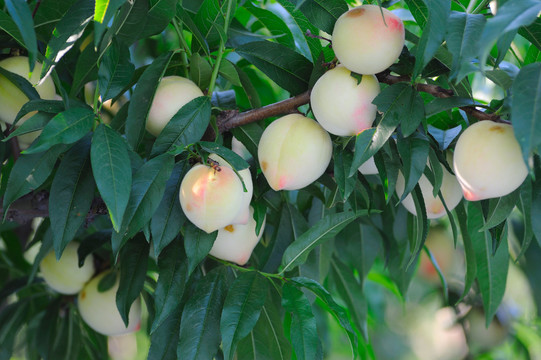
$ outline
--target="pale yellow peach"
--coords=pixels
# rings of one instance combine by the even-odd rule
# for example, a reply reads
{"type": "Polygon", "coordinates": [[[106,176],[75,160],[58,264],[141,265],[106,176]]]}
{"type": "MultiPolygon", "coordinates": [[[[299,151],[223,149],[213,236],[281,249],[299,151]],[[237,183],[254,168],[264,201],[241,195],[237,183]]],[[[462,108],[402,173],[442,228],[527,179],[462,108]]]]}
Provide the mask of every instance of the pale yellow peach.
{"type": "Polygon", "coordinates": [[[357,79],[351,76],[351,72],[343,66],[339,66],[326,72],[323,76],[319,78],[312,90],[310,97],[310,101],[313,113],[316,119],[326,131],[335,135],[342,136],[353,136],[370,127],[376,118],[377,108],[372,102],[381,90],[377,78],[373,75],[366,75],[362,76],[362,80],[359,84],[357,79]]]}
{"type": "Polygon", "coordinates": [[[276,120],[267,127],[261,137],[258,148],[259,161],[264,175],[273,190],[295,190],[300,189],[314,182],[324,173],[331,159],[332,153],[332,142],[328,133],[315,121],[299,114],[290,114],[276,120]]]}
{"type": "Polygon", "coordinates": [[[377,168],[373,157],[371,157],[361,165],[358,169],[359,172],[364,175],[373,175],[378,174],[378,170],[377,168]]]}

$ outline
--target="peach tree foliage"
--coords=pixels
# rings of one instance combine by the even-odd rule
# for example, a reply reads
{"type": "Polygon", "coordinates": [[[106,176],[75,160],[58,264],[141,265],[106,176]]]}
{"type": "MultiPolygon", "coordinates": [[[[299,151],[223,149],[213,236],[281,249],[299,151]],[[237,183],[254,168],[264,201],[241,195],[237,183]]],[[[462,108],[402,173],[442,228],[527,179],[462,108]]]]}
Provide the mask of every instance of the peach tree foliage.
{"type": "Polygon", "coordinates": [[[440,290],[447,305],[475,299],[483,304],[487,321],[491,320],[503,298],[510,259],[527,265],[536,304],[541,305],[538,258],[541,241],[541,163],[538,155],[541,136],[541,20],[541,2],[534,0],[498,0],[495,15],[486,1],[410,0],[382,2],[404,21],[406,43],[397,62],[376,75],[382,89],[372,102],[379,108],[373,126],[357,135],[332,136],[332,160],[319,179],[300,189],[275,191],[269,186],[259,163],[258,144],[265,128],[277,117],[297,111],[312,118],[308,94],[318,79],[337,63],[331,45],[317,35],[332,32],[336,21],[354,0],[287,0],[265,1],[219,0],[0,0],[0,57],[26,56],[30,67],[53,80],[58,98],[44,100],[23,74],[18,75],[0,67],[0,75],[29,98],[18,113],[15,122],[27,115],[26,121],[1,133],[2,248],[0,252],[0,360],[23,350],[27,358],[104,358],[107,338],[91,329],[80,316],[76,295],[60,295],[45,284],[38,272],[40,262],[52,249],[59,258],[67,245],[77,240],[79,263],[94,260],[97,274],[109,269],[118,277],[104,277],[97,289],[110,290],[118,279],[115,305],[126,324],[131,305],[141,298],[149,313],[141,329],[150,337],[149,359],[262,359],[322,359],[326,351],[322,338],[330,321],[336,321],[350,342],[352,355],[373,359],[368,319],[384,321],[373,312],[380,300],[365,291],[368,273],[383,275],[378,277],[405,298],[425,242],[429,224],[425,193],[440,194],[444,174],[455,172],[449,158],[461,133],[476,121],[511,123],[529,174],[519,187],[504,196],[476,201],[461,200],[454,209],[444,208],[455,241],[462,239],[465,255],[465,276],[460,287],[450,289],[442,275],[440,290]],[[179,202],[179,186],[191,166],[216,152],[237,172],[248,168],[253,180],[252,217],[263,236],[246,264],[241,266],[208,254],[219,232],[206,233],[187,220],[179,202]],[[157,137],[144,130],[151,104],[162,77],[181,76],[190,79],[205,93],[182,106],[157,137]],[[472,96],[472,74],[481,74],[502,89],[506,97],[486,103],[472,96]],[[251,157],[248,162],[230,150],[234,135],[247,149],[251,157]],[[22,135],[41,129],[41,134],[24,152],[22,135]],[[40,250],[33,261],[23,258],[23,250],[37,243],[40,250]],[[518,236],[518,251],[508,251],[508,235],[512,228],[518,236]],[[368,176],[357,169],[372,158],[377,171],[368,176]],[[29,237],[30,221],[37,216],[45,218],[29,237]],[[399,202],[409,194],[413,209],[410,213],[399,202]],[[114,111],[103,104],[111,99],[121,105],[114,111]],[[422,175],[429,192],[418,185],[422,175]],[[97,84],[85,95],[85,84],[97,84]],[[400,197],[396,195],[397,180],[401,182],[400,197]]]}

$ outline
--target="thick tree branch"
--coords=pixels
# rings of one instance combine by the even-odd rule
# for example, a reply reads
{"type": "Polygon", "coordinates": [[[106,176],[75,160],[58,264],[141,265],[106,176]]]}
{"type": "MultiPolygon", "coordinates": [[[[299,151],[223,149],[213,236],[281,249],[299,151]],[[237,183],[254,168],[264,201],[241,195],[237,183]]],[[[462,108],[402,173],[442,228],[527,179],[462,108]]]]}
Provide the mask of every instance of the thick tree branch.
{"type": "MultiPolygon", "coordinates": [[[[284,115],[296,112],[298,107],[309,103],[310,99],[310,93],[308,91],[301,94],[283,101],[265,106],[261,108],[255,109],[240,113],[235,110],[224,111],[219,115],[217,120],[218,128],[221,133],[226,132],[236,127],[261,120],[270,117],[284,115]]],[[[435,97],[442,98],[447,98],[455,95],[453,91],[436,85],[426,84],[416,84],[417,91],[428,93],[435,97]]],[[[459,107],[469,115],[481,120],[490,120],[500,122],[509,123],[496,114],[490,114],[479,110],[474,106],[459,107]]],[[[409,82],[410,78],[406,76],[397,76],[391,75],[389,71],[385,71],[376,75],[379,81],[390,85],[402,82],[409,82]]]]}

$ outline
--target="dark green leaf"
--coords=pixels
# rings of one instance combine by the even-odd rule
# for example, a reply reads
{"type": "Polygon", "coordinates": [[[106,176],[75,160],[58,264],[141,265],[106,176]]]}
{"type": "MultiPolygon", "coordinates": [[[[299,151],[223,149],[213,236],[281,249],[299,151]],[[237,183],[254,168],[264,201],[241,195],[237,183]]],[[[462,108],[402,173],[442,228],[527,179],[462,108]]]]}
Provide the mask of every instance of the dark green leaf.
{"type": "Polygon", "coordinates": [[[14,23],[16,24],[24,42],[24,45],[28,51],[30,73],[34,68],[34,66],[37,59],[37,52],[38,54],[36,34],[34,30],[34,23],[31,11],[26,1],[16,0],[5,0],[5,5],[14,23]]]}
{"type": "Polygon", "coordinates": [[[270,284],[266,278],[257,272],[249,272],[240,274],[238,278],[232,284],[224,303],[220,326],[222,337],[222,346],[224,353],[224,358],[229,360],[233,359],[238,342],[250,333],[259,319],[262,307],[264,305],[266,297],[270,284]]]}
{"type": "Polygon", "coordinates": [[[103,34],[107,28],[108,25],[118,9],[127,1],[125,0],[96,0],[94,20],[94,46],[96,49],[99,48],[100,43],[102,39],[103,34]]]}
{"type": "MultiPolygon", "coordinates": [[[[3,200],[3,208],[6,210],[13,201],[35,189],[42,185],[51,173],[57,160],[59,155],[65,150],[65,146],[56,146],[45,152],[26,155],[22,155],[15,164],[10,174],[3,200]]],[[[4,211],[4,216],[8,212],[4,211]]]]}
{"type": "MultiPolygon", "coordinates": [[[[370,128],[363,131],[355,137],[355,150],[353,160],[349,172],[348,176],[350,177],[358,173],[358,168],[362,165],[372,156],[378,151],[376,150],[369,150],[373,143],[373,137],[376,132],[376,128],[370,128]],[[374,154],[368,156],[367,153],[369,154],[373,152],[374,154]]],[[[381,148],[384,144],[387,139],[382,140],[383,142],[377,145],[381,148]]],[[[392,131],[394,131],[395,126],[392,131]]],[[[392,134],[392,132],[388,135],[392,134]]]]}
{"type": "Polygon", "coordinates": [[[128,117],[126,123],[126,134],[128,142],[133,149],[137,148],[143,137],[145,132],[145,124],[158,84],[165,72],[173,54],[170,52],[162,55],[153,61],[153,63],[147,68],[141,76],[130,100],[128,111],[128,117]]]}
{"type": "Polygon", "coordinates": [[[135,71],[135,67],[130,61],[130,53],[128,47],[117,43],[115,40],[113,43],[104,54],[98,73],[98,85],[102,103],[118,95],[130,81],[135,71]]]}
{"type": "Polygon", "coordinates": [[[307,89],[313,66],[311,62],[303,56],[296,52],[280,44],[267,41],[255,41],[237,47],[236,52],[241,56],[248,60],[280,86],[294,95],[299,94],[307,89]]]}
{"type": "Polygon", "coordinates": [[[149,250],[149,245],[144,236],[137,236],[125,245],[125,250],[121,256],[120,267],[120,276],[119,285],[116,296],[116,304],[125,325],[128,326],[128,316],[132,304],[140,295],[143,287],[147,269],[149,250]]]}
{"type": "Polygon", "coordinates": [[[174,158],[166,153],[150,160],[142,165],[134,175],[129,199],[119,232],[113,233],[112,240],[113,253],[117,255],[124,242],[132,237],[144,227],[149,222],[160,203],[166,187],[166,183],[170,176],[174,165],[174,158]]]}
{"type": "Polygon", "coordinates": [[[426,166],[430,147],[426,138],[420,134],[417,134],[408,138],[399,138],[397,144],[398,149],[403,163],[402,171],[405,181],[405,188],[400,200],[401,202],[410,193],[419,181],[420,178],[423,173],[426,166]]]}
{"type": "Polygon", "coordinates": [[[346,212],[327,215],[308,230],[297,238],[286,250],[282,259],[282,268],[281,273],[284,273],[305,262],[310,251],[319,244],[335,236],[346,226],[352,221],[360,216],[367,215],[367,211],[360,211],[358,212],[346,212]]]}
{"type": "Polygon", "coordinates": [[[91,130],[94,123],[94,114],[92,110],[88,108],[77,107],[73,107],[53,117],[45,126],[38,139],[33,143],[31,147],[24,151],[24,153],[31,154],[41,152],[47,150],[53,146],[59,144],[71,144],[77,141],[87,134],[91,130]]]}
{"type": "Polygon", "coordinates": [[[211,271],[202,279],[198,283],[197,287],[185,306],[182,315],[180,330],[180,337],[177,349],[177,358],[185,360],[212,359],[216,353],[220,344],[220,320],[222,308],[229,285],[227,279],[227,268],[220,267],[211,271]]]}
{"type": "Polygon", "coordinates": [[[111,235],[112,231],[109,229],[107,230],[102,230],[95,232],[81,240],[81,241],[77,250],[79,262],[79,266],[82,267],[88,255],[94,252],[106,244],[110,243],[111,235]]]}
{"type": "Polygon", "coordinates": [[[535,63],[526,66],[521,69],[513,84],[512,91],[512,98],[513,106],[511,111],[511,115],[513,122],[513,127],[515,135],[522,149],[522,153],[526,164],[528,164],[528,160],[531,154],[535,151],[541,143],[541,110],[538,105],[541,101],[541,63],[535,63]]]}
{"type": "Polygon", "coordinates": [[[212,72],[212,68],[206,59],[202,57],[197,53],[193,53],[190,59],[190,79],[196,83],[201,89],[206,89],[209,85],[211,80],[212,72]]]}
{"type": "Polygon", "coordinates": [[[322,347],[317,330],[316,320],[313,314],[310,303],[302,291],[298,289],[293,285],[289,283],[283,284],[282,305],[286,310],[292,314],[291,333],[291,338],[294,351],[298,360],[315,360],[323,358],[322,347]]]}
{"type": "Polygon", "coordinates": [[[454,97],[442,98],[436,98],[426,105],[426,118],[437,114],[443,111],[449,110],[460,107],[467,106],[471,106],[477,104],[472,99],[468,98],[457,97],[453,96],[454,97]]]}
{"type": "Polygon", "coordinates": [[[93,46],[87,46],[83,50],[78,57],[73,77],[72,87],[70,93],[70,97],[75,97],[79,93],[86,83],[97,79],[98,70],[97,66],[98,58],[99,54],[95,50],[93,46]]]}
{"type": "Polygon", "coordinates": [[[90,152],[90,138],[85,138],[73,146],[64,156],[56,173],[52,185],[49,200],[49,212],[54,239],[54,248],[57,259],[59,259],[65,247],[75,236],[79,228],[84,222],[94,197],[94,181],[92,175],[89,156],[90,152]]]}
{"type": "Polygon", "coordinates": [[[178,339],[179,335],[181,315],[181,311],[177,308],[150,336],[150,347],[147,360],[177,360],[177,341],[171,341],[171,339],[178,339]]]}
{"type": "Polygon", "coordinates": [[[199,10],[193,20],[195,24],[208,44],[209,48],[216,48],[219,44],[221,39],[224,37],[225,15],[227,11],[228,2],[221,2],[213,0],[203,0],[199,10]]]}
{"type": "Polygon", "coordinates": [[[87,25],[92,21],[94,14],[94,8],[95,2],[91,0],[77,0],[62,19],[57,23],[51,39],[48,43],[45,56],[46,58],[42,68],[41,78],[47,77],[60,60],[74,45],[77,40],[82,36],[87,25]]]}
{"type": "Polygon", "coordinates": [[[49,121],[53,118],[53,114],[41,113],[37,113],[31,117],[23,122],[22,125],[16,128],[15,131],[11,132],[7,138],[3,139],[4,142],[14,137],[21,135],[26,134],[43,129],[49,121]]]}
{"type": "Polygon", "coordinates": [[[232,129],[233,134],[248,150],[254,159],[257,159],[258,146],[263,130],[259,124],[255,123],[252,123],[241,126],[232,129]]]}
{"type": "Polygon", "coordinates": [[[470,202],[468,208],[468,229],[469,235],[472,240],[476,255],[477,273],[477,277],[482,297],[488,325],[502,301],[505,290],[509,263],[509,257],[507,241],[507,224],[504,229],[505,235],[496,251],[494,253],[494,244],[490,232],[481,230],[485,225],[485,223],[480,203],[470,202]]]}
{"type": "Polygon", "coordinates": [[[517,259],[520,259],[525,253],[529,247],[534,236],[532,221],[533,183],[527,178],[521,187],[519,193],[519,201],[517,205],[522,215],[524,228],[524,233],[523,238],[521,244],[521,249],[517,259]]]}
{"type": "Polygon", "coordinates": [[[224,58],[220,64],[219,70],[219,74],[229,81],[232,85],[237,86],[241,86],[241,84],[239,76],[237,71],[234,65],[229,60],[225,59],[224,58]]]}
{"type": "Polygon", "coordinates": [[[534,45],[537,49],[541,50],[541,18],[538,17],[530,26],[524,27],[519,28],[518,33],[524,37],[534,45]]]}
{"type": "Polygon", "coordinates": [[[140,36],[141,38],[146,37],[157,34],[163,31],[171,21],[175,15],[177,0],[156,0],[151,2],[151,6],[146,16],[146,21],[145,25],[144,30],[140,36]]]}
{"type": "Polygon", "coordinates": [[[96,130],[92,139],[91,154],[91,160],[92,168],[97,187],[108,209],[109,213],[114,229],[118,231],[121,227],[122,221],[130,195],[132,180],[132,174],[128,152],[126,144],[119,134],[106,125],[102,124],[96,130]]]}
{"type": "Polygon", "coordinates": [[[453,63],[450,78],[455,80],[457,84],[469,73],[476,69],[472,64],[473,59],[475,58],[479,47],[479,34],[483,31],[486,21],[484,16],[479,14],[470,14],[453,11],[449,17],[447,27],[447,35],[446,39],[448,48],[453,55],[453,63]]]}
{"type": "Polygon", "coordinates": [[[295,42],[291,31],[286,24],[283,19],[278,16],[269,10],[251,5],[250,3],[246,3],[245,8],[266,28],[267,28],[276,41],[290,48],[295,49],[295,42]]]}
{"type": "Polygon", "coordinates": [[[298,7],[310,21],[313,24],[318,28],[330,34],[332,33],[336,21],[342,14],[348,10],[347,3],[343,0],[306,0],[298,7]]]}
{"type": "Polygon", "coordinates": [[[164,195],[153,216],[150,225],[155,255],[158,256],[161,252],[179,233],[182,226],[186,220],[178,199],[179,194],[180,184],[184,176],[188,169],[188,163],[185,161],[181,161],[174,166],[172,173],[166,184],[164,195]]]}
{"type": "Polygon", "coordinates": [[[497,198],[492,198],[488,200],[488,211],[485,223],[481,230],[482,231],[488,230],[498,225],[507,219],[517,203],[519,199],[520,190],[517,190],[507,195],[497,198]]]}
{"type": "Polygon", "coordinates": [[[120,11],[115,16],[110,30],[106,33],[102,42],[102,48],[113,38],[115,38],[121,42],[129,46],[138,39],[142,38],[147,22],[147,15],[149,11],[149,0],[135,0],[126,2],[120,7],[120,11]]]}
{"type": "Polygon", "coordinates": [[[204,134],[210,120],[211,110],[211,106],[210,99],[206,96],[202,96],[196,98],[189,102],[180,109],[167,124],[157,138],[153,146],[152,151],[153,156],[173,150],[177,146],[182,148],[200,140],[204,134]]]}
{"type": "Polygon", "coordinates": [[[353,154],[348,151],[338,151],[340,150],[334,152],[334,176],[338,187],[342,196],[342,201],[346,201],[354,190],[356,182],[356,177],[348,177],[349,172],[353,161],[353,154]]]}
{"type": "Polygon", "coordinates": [[[467,295],[470,290],[473,283],[477,275],[477,269],[475,249],[473,243],[468,226],[468,217],[466,212],[466,208],[464,202],[460,202],[455,209],[457,216],[462,237],[464,246],[465,257],[466,263],[466,272],[464,285],[464,289],[460,297],[459,302],[467,295]]]}
{"type": "Polygon", "coordinates": [[[174,315],[180,305],[185,289],[186,283],[189,277],[188,268],[188,263],[185,257],[181,241],[175,241],[168,246],[158,260],[158,269],[160,274],[156,287],[155,295],[156,315],[151,329],[151,333],[157,330],[167,318],[174,315]]]}
{"type": "Polygon", "coordinates": [[[11,82],[19,89],[20,89],[29,100],[36,100],[41,98],[35,88],[26,78],[14,73],[7,70],[0,66],[0,75],[4,76],[11,82]]]}
{"type": "Polygon", "coordinates": [[[217,230],[209,234],[190,223],[186,223],[185,227],[184,244],[186,254],[188,258],[188,273],[191,274],[197,265],[207,256],[213,245],[218,233],[217,230]]]}
{"type": "Polygon", "coordinates": [[[25,42],[17,26],[13,20],[9,15],[2,11],[0,11],[0,29],[4,31],[8,34],[14,39],[22,46],[25,47],[25,42]]]}

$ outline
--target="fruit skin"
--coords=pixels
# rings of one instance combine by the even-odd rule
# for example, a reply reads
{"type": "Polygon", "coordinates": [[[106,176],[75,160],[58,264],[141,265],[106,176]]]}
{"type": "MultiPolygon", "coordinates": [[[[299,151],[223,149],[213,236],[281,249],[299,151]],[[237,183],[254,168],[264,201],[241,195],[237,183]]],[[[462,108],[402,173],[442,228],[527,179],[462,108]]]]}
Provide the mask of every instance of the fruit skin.
{"type": "MultiPolygon", "coordinates": [[[[436,219],[446,215],[445,207],[443,205],[439,196],[435,197],[433,195],[433,186],[423,173],[419,181],[419,185],[421,190],[425,205],[428,219],[436,219]]],[[[455,176],[442,167],[443,174],[442,183],[440,190],[447,206],[450,211],[456,207],[462,198],[462,192],[459,184],[455,176]]],[[[396,184],[396,192],[400,199],[405,189],[405,180],[402,174],[399,172],[396,184]]],[[[416,215],[415,205],[411,194],[408,194],[402,203],[409,212],[416,215]]]]}
{"type": "Polygon", "coordinates": [[[151,105],[146,124],[146,129],[153,135],[157,137],[173,116],[186,104],[197,97],[204,96],[203,92],[199,88],[195,83],[188,79],[178,76],[169,76],[163,78],[158,86],[151,105]]]}
{"type": "Polygon", "coordinates": [[[252,207],[249,208],[249,222],[245,225],[229,225],[221,229],[219,229],[217,237],[209,254],[223,260],[234,262],[240,265],[244,265],[249,259],[253,250],[262,236],[265,225],[265,219],[260,230],[259,235],[256,234],[256,228],[257,224],[253,217],[254,211],[252,207]]]}
{"type": "Polygon", "coordinates": [[[61,294],[72,295],[78,293],[91,278],[95,274],[94,260],[92,254],[87,257],[83,266],[81,267],[78,266],[79,261],[77,251],[80,244],[73,242],[69,242],[65,248],[59,261],[57,261],[54,251],[49,252],[43,259],[40,264],[40,269],[41,275],[47,284],[54,290],[61,294]]]}
{"type": "MultiPolygon", "coordinates": [[[[13,124],[17,114],[23,105],[29,100],[24,93],[20,90],[4,76],[0,74],[0,110],[0,120],[10,124],[13,124]]],[[[41,64],[36,63],[30,79],[28,78],[29,70],[28,58],[23,56],[17,56],[4,59],[0,63],[0,67],[17,74],[29,80],[31,84],[35,85],[39,82],[42,66],[41,64]]],[[[42,99],[52,100],[56,96],[54,83],[51,77],[47,77],[41,85],[34,87],[42,99]]],[[[17,122],[19,126],[27,119],[33,115],[33,112],[28,114],[17,122]]]]}
{"type": "Polygon", "coordinates": [[[258,148],[258,156],[262,171],[269,184],[274,191],[283,190],[295,190],[303,188],[318,179],[324,172],[330,162],[332,154],[332,144],[329,134],[315,121],[299,114],[290,114],[276,120],[267,127],[261,137],[258,148]]]}
{"type": "Polygon", "coordinates": [[[353,72],[366,75],[378,73],[386,69],[397,60],[403,48],[405,40],[405,31],[401,19],[388,10],[374,5],[364,5],[352,9],[341,15],[336,22],[332,35],[334,52],[341,64],[353,72]],[[385,18],[383,22],[382,12],[385,18]]]}
{"type": "Polygon", "coordinates": [[[232,169],[226,166],[220,166],[220,171],[210,166],[201,164],[197,164],[190,169],[182,180],[179,193],[179,200],[184,213],[191,222],[199,228],[209,233],[231,224],[237,217],[241,210],[241,204],[243,203],[244,193],[241,181],[232,169]]]}
{"type": "Polygon", "coordinates": [[[135,333],[129,333],[125,334],[116,336],[111,336],[107,337],[108,353],[111,360],[132,360],[137,358],[137,339],[135,333]]]}
{"type": "Polygon", "coordinates": [[[460,136],[455,147],[454,158],[454,171],[461,186],[466,199],[472,201],[501,197],[510,193],[519,187],[527,176],[528,171],[523,159],[519,143],[516,139],[511,125],[485,120],[469,126],[460,136]]]}
{"type": "Polygon", "coordinates": [[[377,114],[377,106],[371,103],[381,90],[377,78],[373,75],[363,75],[362,80],[359,85],[357,79],[351,76],[351,72],[342,65],[328,71],[322,76],[318,80],[314,86],[310,96],[311,107],[316,119],[326,131],[332,134],[340,136],[353,136],[372,126],[377,114]]]}
{"type": "Polygon", "coordinates": [[[80,315],[87,324],[98,333],[109,336],[113,336],[130,333],[139,329],[141,318],[141,301],[138,297],[131,306],[128,318],[128,327],[126,327],[117,308],[116,301],[116,295],[119,284],[118,276],[116,283],[110,288],[103,292],[98,292],[98,285],[103,277],[109,273],[104,272],[91,279],[79,294],[77,303],[80,315]]]}
{"type": "Polygon", "coordinates": [[[232,151],[233,151],[244,159],[244,160],[249,161],[253,158],[251,154],[241,141],[234,137],[232,137],[231,147],[232,151]]]}
{"type": "Polygon", "coordinates": [[[358,169],[359,172],[364,175],[374,175],[379,173],[377,168],[373,157],[371,157],[361,165],[358,169]]]}
{"type": "MultiPolygon", "coordinates": [[[[246,189],[246,192],[243,191],[241,204],[239,204],[240,210],[237,216],[230,224],[242,224],[244,225],[248,223],[250,215],[250,203],[252,198],[253,192],[253,183],[251,175],[249,168],[238,171],[238,172],[241,177],[243,182],[246,189]]],[[[216,154],[210,154],[209,156],[212,160],[217,161],[220,165],[220,167],[226,166],[231,168],[230,164],[228,163],[222,158],[216,154]]]]}

